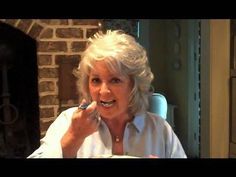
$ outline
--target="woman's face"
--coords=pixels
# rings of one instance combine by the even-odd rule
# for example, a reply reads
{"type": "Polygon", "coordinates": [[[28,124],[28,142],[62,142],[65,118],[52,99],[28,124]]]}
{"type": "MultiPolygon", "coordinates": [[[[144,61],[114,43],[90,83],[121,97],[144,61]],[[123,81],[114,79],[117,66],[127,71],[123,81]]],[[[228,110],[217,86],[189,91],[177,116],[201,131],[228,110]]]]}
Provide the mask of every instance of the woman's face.
{"type": "Polygon", "coordinates": [[[107,67],[107,66],[104,61],[96,61],[94,65],[94,70],[91,70],[89,77],[89,89],[92,99],[93,100],[97,101],[97,109],[101,116],[106,119],[114,119],[118,118],[125,116],[128,112],[129,97],[132,89],[132,84],[130,78],[117,74],[111,73],[107,67]]]}

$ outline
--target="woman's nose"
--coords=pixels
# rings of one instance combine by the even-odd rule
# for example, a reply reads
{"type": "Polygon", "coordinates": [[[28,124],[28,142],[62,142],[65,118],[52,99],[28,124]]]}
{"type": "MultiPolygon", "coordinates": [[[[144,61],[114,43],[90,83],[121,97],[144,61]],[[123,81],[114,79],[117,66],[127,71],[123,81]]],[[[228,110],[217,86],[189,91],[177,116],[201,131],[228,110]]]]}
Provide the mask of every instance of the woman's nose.
{"type": "Polygon", "coordinates": [[[107,84],[106,83],[102,83],[101,86],[100,90],[100,94],[105,94],[110,93],[110,90],[107,84]]]}

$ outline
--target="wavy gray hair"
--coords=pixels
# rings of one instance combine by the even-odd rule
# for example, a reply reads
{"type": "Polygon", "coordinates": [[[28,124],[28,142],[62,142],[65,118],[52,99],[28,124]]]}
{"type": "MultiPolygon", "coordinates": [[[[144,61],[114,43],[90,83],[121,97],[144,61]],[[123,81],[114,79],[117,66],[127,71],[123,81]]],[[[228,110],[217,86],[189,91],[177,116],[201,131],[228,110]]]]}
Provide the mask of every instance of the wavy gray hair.
{"type": "Polygon", "coordinates": [[[80,101],[83,97],[88,101],[92,101],[89,91],[89,74],[91,70],[95,61],[101,60],[105,61],[110,71],[121,74],[125,76],[130,77],[133,83],[133,87],[129,99],[129,109],[130,113],[134,115],[138,113],[146,111],[148,109],[149,103],[148,99],[150,94],[149,90],[150,90],[151,83],[154,77],[152,72],[150,68],[147,56],[146,51],[140,44],[136,42],[135,38],[127,34],[120,30],[107,30],[107,33],[97,32],[93,37],[89,38],[88,45],[86,49],[82,55],[80,63],[78,68],[75,73],[78,79],[77,84],[79,93],[80,101]]]}

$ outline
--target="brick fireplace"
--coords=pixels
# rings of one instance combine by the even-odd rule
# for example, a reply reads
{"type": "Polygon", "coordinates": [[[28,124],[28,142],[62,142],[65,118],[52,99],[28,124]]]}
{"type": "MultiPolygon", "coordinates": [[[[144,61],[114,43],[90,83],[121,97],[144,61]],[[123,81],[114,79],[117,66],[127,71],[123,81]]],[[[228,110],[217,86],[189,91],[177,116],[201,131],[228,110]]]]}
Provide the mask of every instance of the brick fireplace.
{"type": "Polygon", "coordinates": [[[72,73],[72,69],[77,66],[80,59],[81,52],[85,49],[87,38],[89,37],[98,31],[101,20],[83,19],[11,19],[0,19],[0,21],[22,31],[27,35],[36,40],[37,46],[37,51],[38,82],[39,110],[40,132],[42,138],[50,125],[55,119],[61,111],[67,108],[78,104],[76,94],[74,79],[72,73]]]}

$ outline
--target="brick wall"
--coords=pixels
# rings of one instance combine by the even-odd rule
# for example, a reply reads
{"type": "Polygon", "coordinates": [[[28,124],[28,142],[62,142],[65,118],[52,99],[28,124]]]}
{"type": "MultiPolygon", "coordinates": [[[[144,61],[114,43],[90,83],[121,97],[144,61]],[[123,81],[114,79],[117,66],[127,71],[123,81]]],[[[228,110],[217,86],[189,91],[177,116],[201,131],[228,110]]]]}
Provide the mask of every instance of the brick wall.
{"type": "Polygon", "coordinates": [[[77,58],[79,62],[81,53],[85,49],[87,38],[89,37],[98,31],[100,20],[92,19],[36,19],[0,19],[1,21],[10,25],[22,31],[30,36],[36,40],[38,45],[37,51],[38,69],[38,84],[39,94],[40,122],[40,126],[41,136],[43,136],[49,126],[55,119],[58,115],[60,113],[61,107],[68,107],[73,106],[78,104],[77,99],[73,100],[60,100],[58,95],[59,91],[58,83],[59,77],[58,70],[59,66],[57,60],[63,57],[69,60],[72,58],[77,58]]]}

